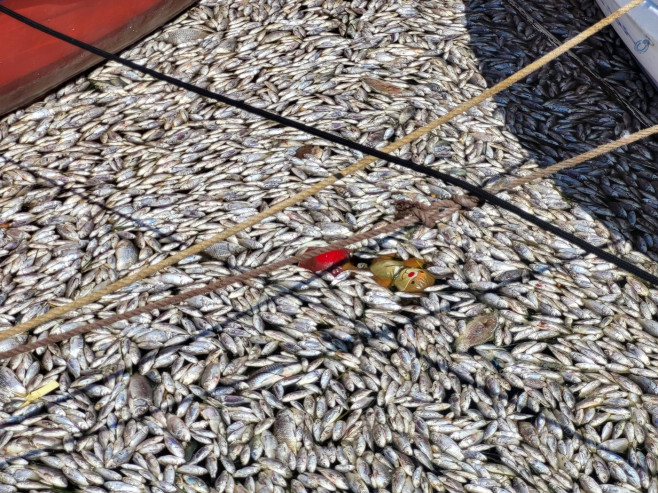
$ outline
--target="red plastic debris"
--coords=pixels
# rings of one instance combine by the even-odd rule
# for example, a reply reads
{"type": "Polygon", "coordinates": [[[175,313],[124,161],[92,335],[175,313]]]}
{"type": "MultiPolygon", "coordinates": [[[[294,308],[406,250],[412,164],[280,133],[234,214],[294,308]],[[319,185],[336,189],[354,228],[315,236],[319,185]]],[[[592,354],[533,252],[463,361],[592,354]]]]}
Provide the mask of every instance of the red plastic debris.
{"type": "MultiPolygon", "coordinates": [[[[328,270],[334,274],[336,274],[342,270],[340,267],[350,259],[350,251],[346,249],[340,249],[324,253],[307,260],[300,262],[299,266],[317,273],[328,270]]],[[[313,249],[308,250],[312,251],[313,249]]]]}

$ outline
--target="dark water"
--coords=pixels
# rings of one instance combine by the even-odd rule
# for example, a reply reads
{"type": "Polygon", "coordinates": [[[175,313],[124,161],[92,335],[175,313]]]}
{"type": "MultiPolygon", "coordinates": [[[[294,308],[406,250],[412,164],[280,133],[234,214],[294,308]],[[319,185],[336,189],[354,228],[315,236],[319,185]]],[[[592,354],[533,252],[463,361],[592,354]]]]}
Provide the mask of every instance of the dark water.
{"type": "MultiPolygon", "coordinates": [[[[596,146],[658,122],[658,92],[643,72],[612,27],[607,27],[572,50],[572,56],[564,55],[497,96],[495,100],[506,116],[506,129],[517,137],[532,160],[541,166],[546,166],[586,151],[596,146]]],[[[617,248],[625,239],[654,259],[658,259],[658,139],[651,138],[554,176],[566,199],[579,203],[590,213],[603,221],[617,240],[617,248]]],[[[604,17],[594,1],[576,1],[466,0],[466,23],[471,38],[470,45],[478,59],[481,72],[490,87],[552,49],[559,43],[570,38],[604,17]]]]}

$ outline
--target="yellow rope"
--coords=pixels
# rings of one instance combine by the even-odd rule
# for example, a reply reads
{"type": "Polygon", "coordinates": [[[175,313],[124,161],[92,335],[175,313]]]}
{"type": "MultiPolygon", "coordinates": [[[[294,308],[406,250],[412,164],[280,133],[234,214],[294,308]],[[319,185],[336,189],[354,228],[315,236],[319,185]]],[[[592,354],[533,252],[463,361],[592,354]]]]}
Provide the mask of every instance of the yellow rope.
{"type": "Polygon", "coordinates": [[[495,183],[490,187],[490,191],[500,191],[504,189],[511,189],[533,181],[537,179],[544,178],[552,174],[577,165],[626,145],[630,144],[654,134],[658,133],[658,125],[654,125],[614,141],[599,146],[591,150],[545,168],[534,171],[528,175],[520,178],[508,178],[495,183]]]}
{"type": "MultiPolygon", "coordinates": [[[[159,262],[64,305],[53,308],[46,313],[33,319],[15,326],[0,333],[0,342],[69,313],[154,274],[166,267],[170,266],[189,256],[199,253],[214,244],[224,240],[252,226],[273,215],[314,195],[323,189],[333,184],[340,178],[356,173],[377,160],[373,157],[365,157],[342,171],[339,176],[331,176],[252,217],[210,238],[177,253],[159,262]]],[[[498,93],[560,56],[584,40],[610,24],[645,0],[632,0],[630,2],[605,18],[501,82],[486,90],[479,95],[459,105],[441,117],[414,131],[403,138],[386,146],[382,151],[390,153],[413,141],[498,93]]]]}

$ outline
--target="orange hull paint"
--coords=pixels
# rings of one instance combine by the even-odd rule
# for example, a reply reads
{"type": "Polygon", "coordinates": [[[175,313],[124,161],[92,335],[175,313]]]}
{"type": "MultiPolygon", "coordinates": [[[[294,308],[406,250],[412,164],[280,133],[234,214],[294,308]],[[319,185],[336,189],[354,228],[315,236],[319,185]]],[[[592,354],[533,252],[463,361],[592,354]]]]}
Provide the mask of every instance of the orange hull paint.
{"type": "MultiPolygon", "coordinates": [[[[2,5],[51,28],[110,52],[115,53],[129,46],[155,30],[193,4],[195,0],[3,0],[2,5]]],[[[0,115],[26,105],[102,60],[76,47],[34,29],[0,13],[0,115]]]]}

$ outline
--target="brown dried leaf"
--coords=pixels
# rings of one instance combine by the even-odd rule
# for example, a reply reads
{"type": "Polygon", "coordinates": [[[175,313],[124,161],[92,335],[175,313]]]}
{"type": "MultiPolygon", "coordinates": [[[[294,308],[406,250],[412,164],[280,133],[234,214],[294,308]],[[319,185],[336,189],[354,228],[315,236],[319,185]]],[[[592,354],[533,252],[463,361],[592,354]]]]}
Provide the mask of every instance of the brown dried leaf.
{"type": "Polygon", "coordinates": [[[294,156],[298,158],[303,158],[307,156],[313,155],[318,156],[320,152],[320,147],[313,145],[305,145],[298,148],[294,156]]]}
{"type": "Polygon", "coordinates": [[[498,325],[498,316],[494,313],[491,313],[479,316],[467,323],[465,329],[458,336],[455,341],[455,350],[458,352],[465,352],[471,347],[483,344],[492,339],[495,331],[498,325]]]}
{"type": "Polygon", "coordinates": [[[376,91],[387,94],[399,94],[403,92],[404,88],[387,82],[372,78],[368,77],[364,77],[363,81],[365,82],[376,91]]]}

